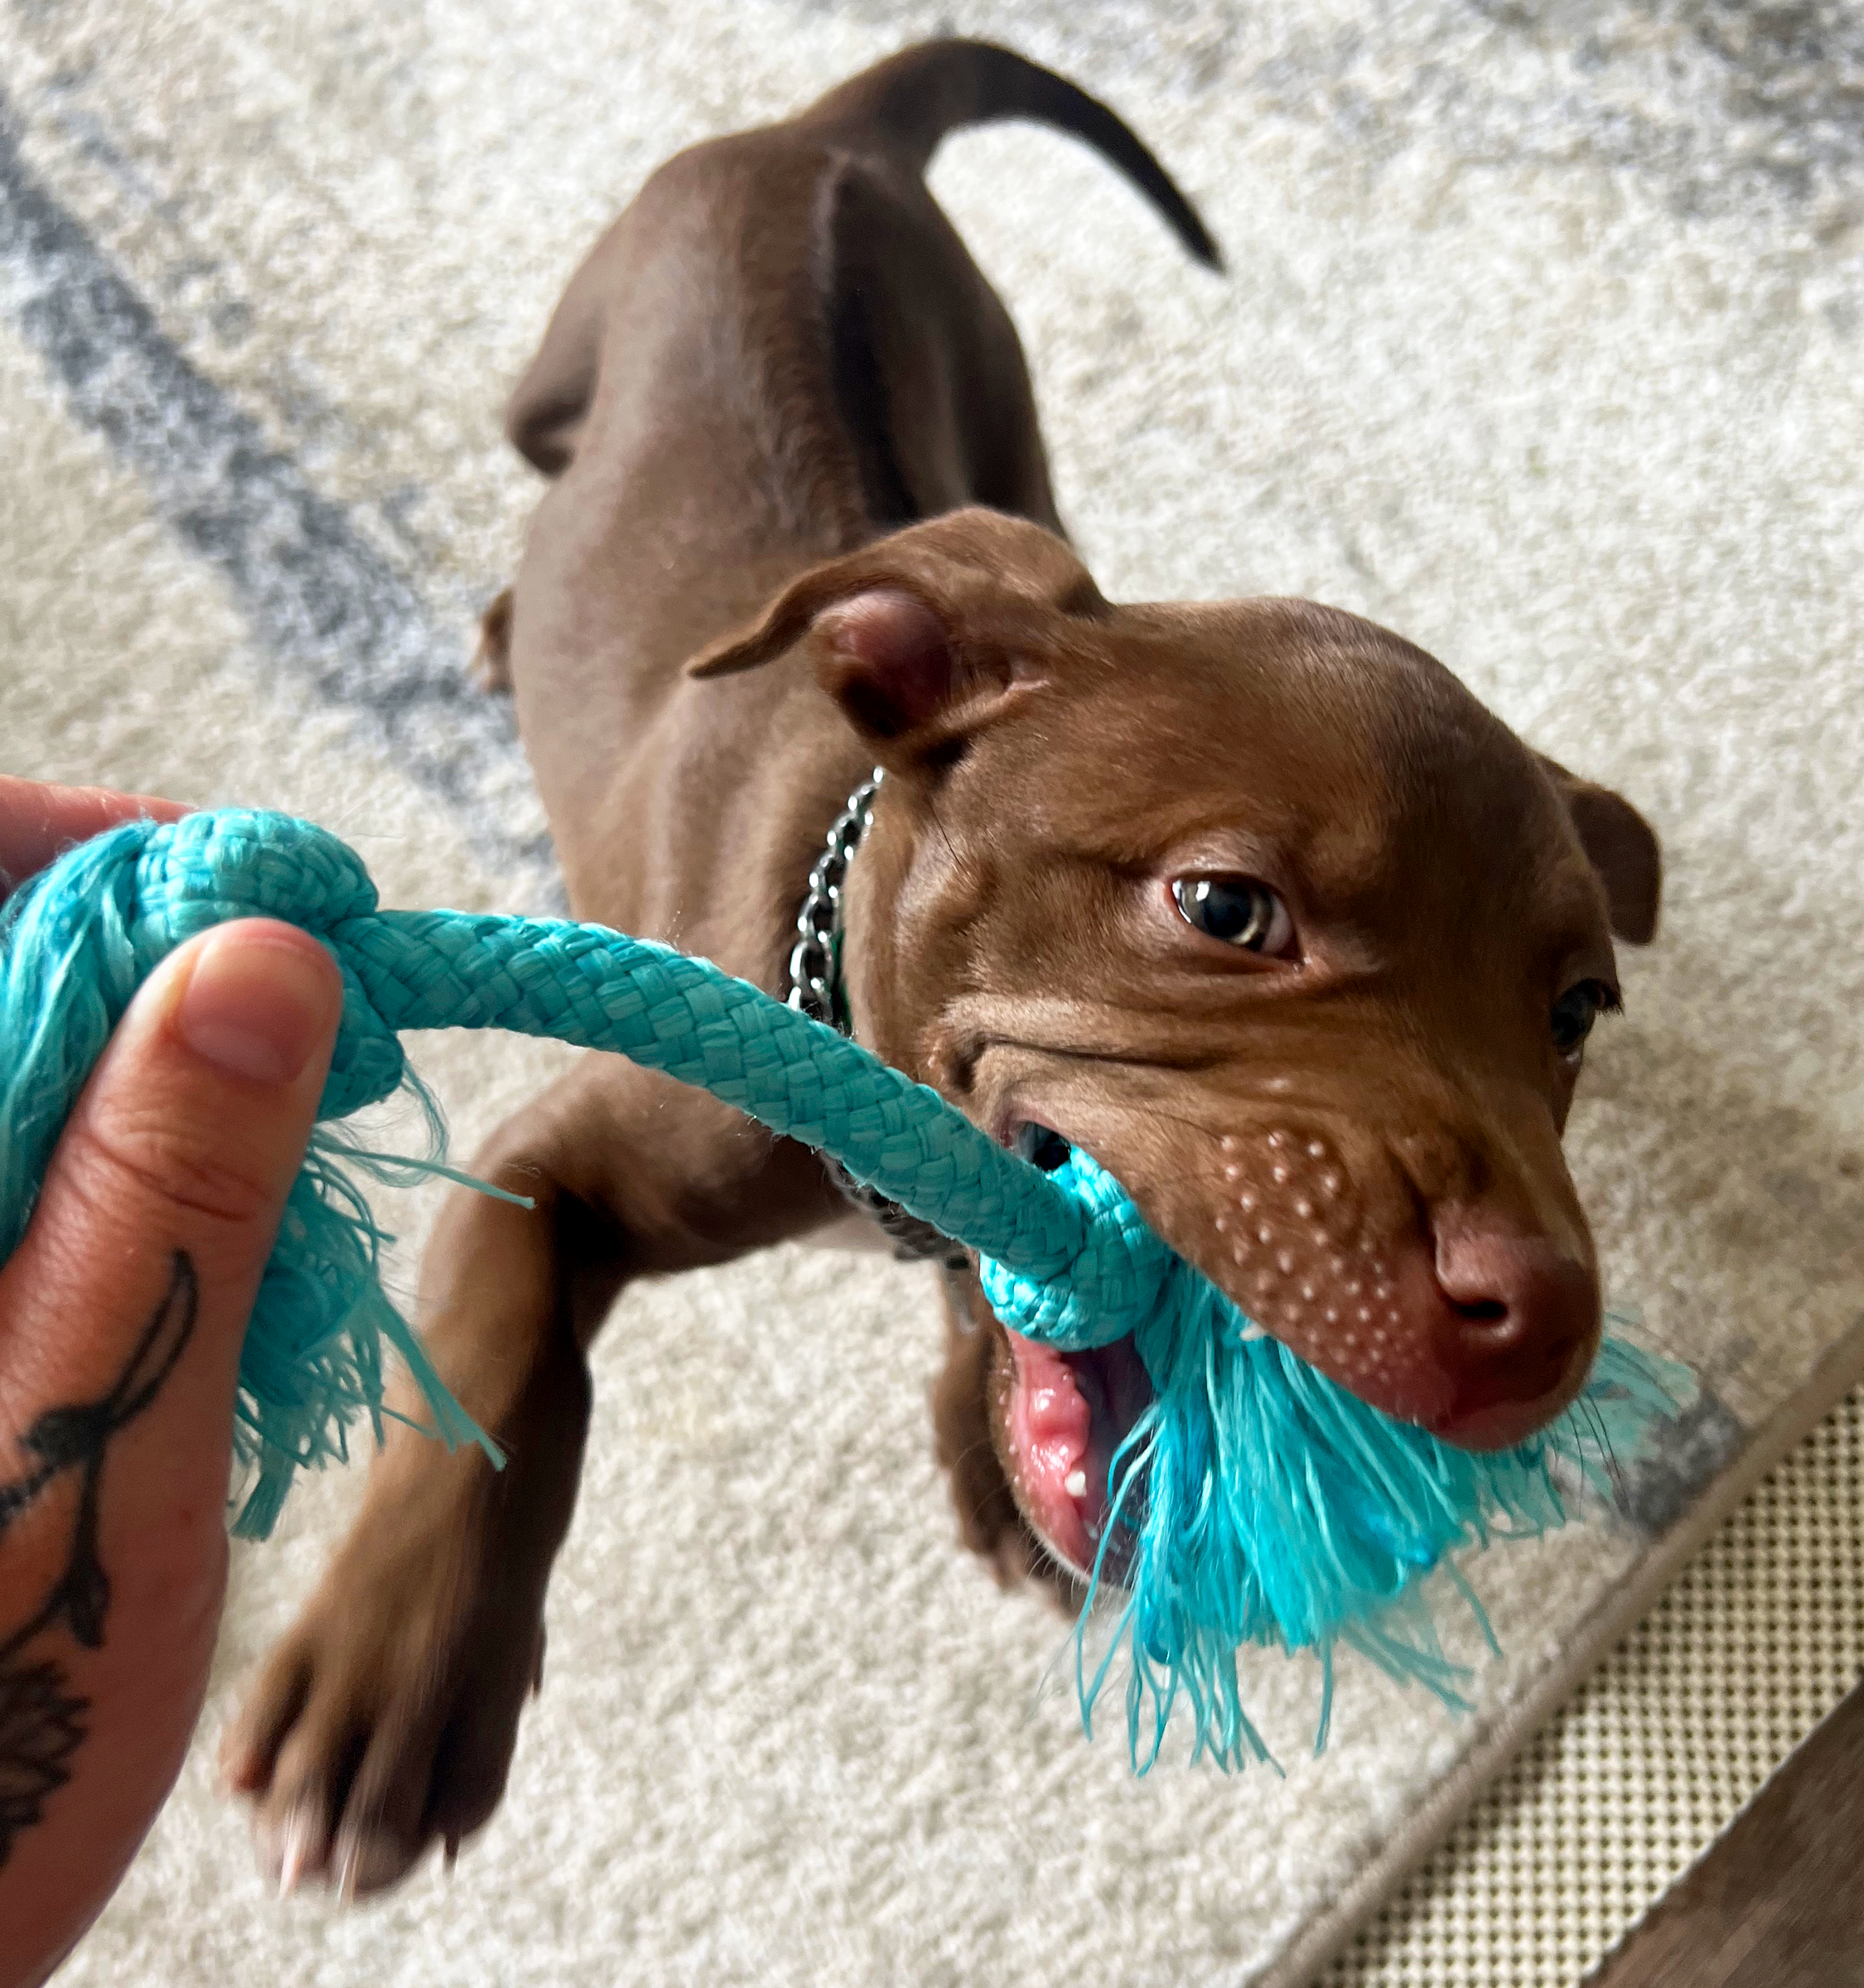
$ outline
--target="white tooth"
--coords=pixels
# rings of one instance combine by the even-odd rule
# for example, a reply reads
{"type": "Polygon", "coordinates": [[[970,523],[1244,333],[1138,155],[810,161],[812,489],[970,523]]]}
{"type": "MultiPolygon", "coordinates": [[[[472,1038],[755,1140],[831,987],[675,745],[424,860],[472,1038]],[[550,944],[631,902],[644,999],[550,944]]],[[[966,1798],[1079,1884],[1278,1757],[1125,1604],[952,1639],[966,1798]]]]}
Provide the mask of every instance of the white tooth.
{"type": "Polygon", "coordinates": [[[1071,1498],[1079,1498],[1086,1495],[1087,1482],[1084,1470],[1077,1469],[1068,1474],[1065,1481],[1065,1490],[1071,1498]]]}

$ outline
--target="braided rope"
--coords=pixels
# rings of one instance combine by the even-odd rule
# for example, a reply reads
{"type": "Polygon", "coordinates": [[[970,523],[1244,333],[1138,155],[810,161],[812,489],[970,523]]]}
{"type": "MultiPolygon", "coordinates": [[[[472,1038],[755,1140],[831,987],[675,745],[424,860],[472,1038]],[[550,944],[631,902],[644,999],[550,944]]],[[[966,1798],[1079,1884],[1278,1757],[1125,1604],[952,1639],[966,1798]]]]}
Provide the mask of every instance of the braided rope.
{"type": "MultiPolygon", "coordinates": [[[[1148,1765],[1181,1697],[1191,1707],[1196,1750],[1237,1764],[1264,1750],[1243,1712],[1234,1657],[1244,1643],[1327,1650],[1341,1639],[1455,1702],[1457,1673],[1438,1653],[1415,1584],[1457,1546],[1564,1522],[1557,1464],[1602,1485],[1606,1464],[1630,1459],[1690,1384],[1678,1370],[1609,1339],[1582,1402],[1533,1443],[1499,1456],[1473,1456],[1379,1415],[1282,1349],[1152,1233],[1125,1189],[1083,1151],[1049,1175],[1006,1151],[945,1102],[837,1033],[706,962],[596,926],[441,911],[382,911],[360,860],[326,831],[282,815],[227,811],[124,826],[73,851],[0,908],[0,1259],[18,1246],[65,1120],[134,990],[170,950],[212,924],[254,914],[285,919],[317,935],[342,968],[345,1004],[319,1119],[338,1121],[413,1083],[398,1037],[412,1028],[496,1027],[617,1053],[708,1091],[780,1133],[833,1155],[853,1176],[978,1253],[986,1296],[1007,1325],[1067,1349],[1132,1337],[1156,1390],[1109,1470],[1111,1512],[1094,1585],[1115,1544],[1127,1595],[1113,1641],[1131,1653],[1126,1714],[1135,1763],[1148,1765]]],[[[345,1454],[345,1424],[360,1410],[381,1422],[381,1342],[394,1344],[427,1397],[443,1439],[491,1443],[457,1407],[379,1286],[379,1233],[350,1175],[380,1170],[336,1132],[320,1131],[287,1209],[243,1349],[237,1448],[257,1474],[236,1529],[268,1532],[296,1469],[345,1454]]],[[[1107,1672],[1079,1674],[1084,1721],[1107,1672]]]]}
{"type": "Polygon", "coordinates": [[[940,1098],[828,1027],[704,961],[596,925],[445,911],[382,911],[360,859],[327,832],[288,817],[229,811],[191,817],[147,835],[138,869],[139,970],[207,924],[254,914],[282,918],[318,934],[338,957],[350,994],[322,1116],[339,1118],[389,1093],[402,1078],[398,1032],[413,1028],[497,1028],[616,1053],[707,1091],[779,1133],[833,1156],[854,1175],[983,1257],[1017,1329],[1073,1349],[1127,1336],[1156,1298],[1170,1257],[1132,1204],[1091,1161],[1066,1174],[1046,1174],[1002,1148],[940,1098]]]}

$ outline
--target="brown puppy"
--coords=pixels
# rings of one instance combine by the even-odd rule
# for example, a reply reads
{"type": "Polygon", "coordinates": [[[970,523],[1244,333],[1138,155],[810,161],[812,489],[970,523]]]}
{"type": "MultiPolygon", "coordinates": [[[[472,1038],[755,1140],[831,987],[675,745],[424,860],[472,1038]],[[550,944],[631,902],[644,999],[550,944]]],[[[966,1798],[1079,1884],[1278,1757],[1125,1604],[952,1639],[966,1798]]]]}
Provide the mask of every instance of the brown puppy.
{"type": "MultiPolygon", "coordinates": [[[[951,42],[913,51],[844,86],[791,123],[701,146],[659,171],[574,279],[509,415],[513,441],[550,475],[513,596],[487,621],[485,666],[509,680],[578,915],[670,940],[780,992],[809,868],[846,795],[877,760],[889,774],[846,889],[845,992],[859,1037],[1033,1156],[1079,1141],[1127,1183],[1160,1230],[1291,1345],[1369,1400],[1472,1445],[1523,1436],[1571,1398],[1600,1329],[1592,1246],[1558,1149],[1586,1026],[1615,985],[1610,930],[1647,937],[1656,912],[1656,846],[1629,806],[1540,762],[1429,658],[1368,623],[1298,601],[1113,606],[1060,539],[1016,335],[919,177],[944,130],[991,116],[1037,115],[1085,136],[1130,173],[1205,260],[1215,253],[1182,198],[1111,113],[1002,50],[951,42]]],[[[455,1842],[495,1806],[542,1647],[544,1584],[571,1512],[588,1409],[587,1344],[626,1279],[720,1262],[845,1215],[817,1160],[666,1078],[595,1056],[498,1134],[477,1169],[538,1198],[535,1214],[463,1194],[450,1203],[423,1272],[421,1324],[447,1379],[512,1455],[505,1473],[408,1435],[390,1437],[360,1521],[229,1737],[228,1764],[283,1880],[321,1871],[358,1890],[390,1882],[437,1836],[455,1842]]],[[[1011,1340],[961,1279],[953,1368],[939,1394],[942,1442],[972,1543],[1012,1563],[1031,1535],[1079,1567],[1103,1518],[1106,1461],[1146,1397],[1130,1348],[1069,1358],[1011,1340]]]]}

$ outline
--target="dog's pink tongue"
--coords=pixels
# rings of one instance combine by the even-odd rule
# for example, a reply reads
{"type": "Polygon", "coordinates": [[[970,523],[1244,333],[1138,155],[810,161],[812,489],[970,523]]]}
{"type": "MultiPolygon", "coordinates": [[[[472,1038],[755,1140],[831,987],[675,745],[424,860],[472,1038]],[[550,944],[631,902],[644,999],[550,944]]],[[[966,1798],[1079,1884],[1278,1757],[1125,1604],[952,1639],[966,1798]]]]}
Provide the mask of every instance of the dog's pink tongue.
{"type": "Polygon", "coordinates": [[[1066,1361],[1052,1349],[1011,1331],[1008,1334],[1016,1362],[1016,1379],[1009,1408],[1009,1431],[1024,1511],[1050,1545],[1078,1569],[1090,1564],[1093,1548],[1083,1508],[1096,1489],[1084,1467],[1092,1432],[1092,1413],[1066,1361]]]}
{"type": "MultiPolygon", "coordinates": [[[[1079,1571],[1091,1571],[1108,1515],[1108,1477],[1114,1455],[1152,1397],[1150,1382],[1130,1342],[1079,1354],[1065,1354],[1012,1332],[1007,1333],[1016,1362],[1016,1380],[1009,1407],[1009,1432],[1023,1510],[1051,1547],[1079,1571]]],[[[1123,1575],[1123,1555],[1113,1555],[1102,1571],[1117,1580],[1123,1575]]]]}

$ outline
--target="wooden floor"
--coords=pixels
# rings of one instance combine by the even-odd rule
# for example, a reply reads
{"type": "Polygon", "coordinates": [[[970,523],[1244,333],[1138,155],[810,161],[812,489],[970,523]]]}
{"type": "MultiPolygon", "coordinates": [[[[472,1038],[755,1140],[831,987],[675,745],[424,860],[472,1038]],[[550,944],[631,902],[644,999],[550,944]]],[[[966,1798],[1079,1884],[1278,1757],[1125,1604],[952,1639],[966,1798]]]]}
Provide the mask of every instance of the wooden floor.
{"type": "Polygon", "coordinates": [[[1864,1684],[1861,1684],[1802,1744],[1718,1842],[1591,1977],[1586,1988],[1864,1988],[1864,1684]]]}

